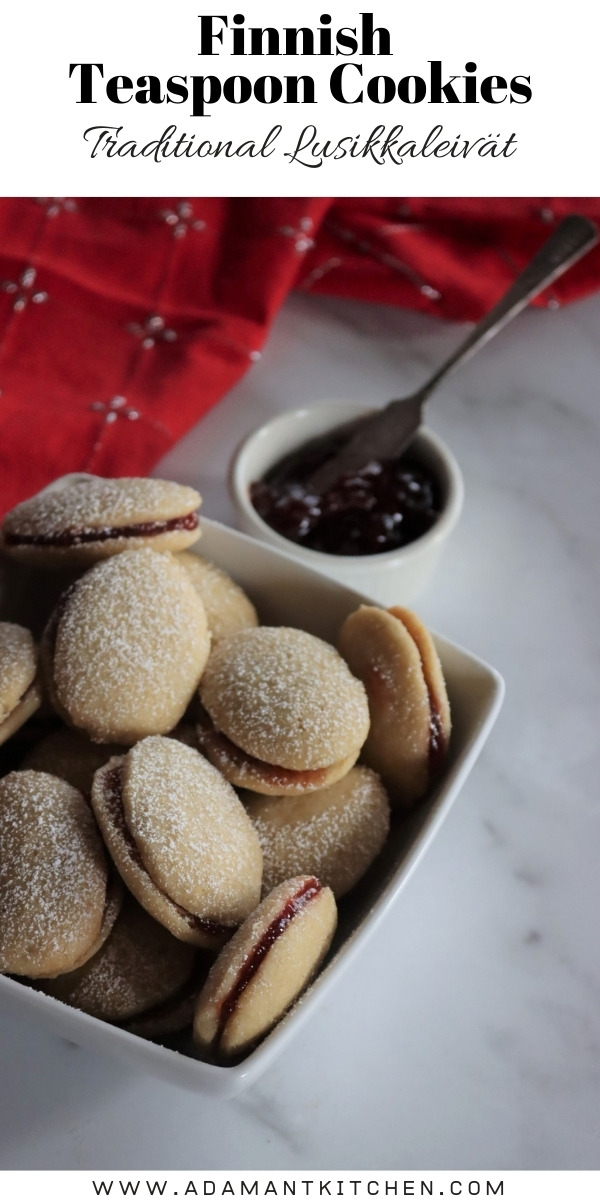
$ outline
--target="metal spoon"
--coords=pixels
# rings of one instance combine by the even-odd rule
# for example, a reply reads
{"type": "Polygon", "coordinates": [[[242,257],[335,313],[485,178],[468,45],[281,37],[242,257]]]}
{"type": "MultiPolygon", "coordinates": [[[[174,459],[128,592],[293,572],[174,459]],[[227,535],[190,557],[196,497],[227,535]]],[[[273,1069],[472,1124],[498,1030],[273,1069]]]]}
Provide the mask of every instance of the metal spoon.
{"type": "Polygon", "coordinates": [[[470,357],[526,306],[528,302],[564,272],[596,244],[599,234],[593,222],[581,216],[571,215],[563,220],[548,240],[519,275],[502,298],[475,326],[465,340],[435,372],[431,378],[413,395],[392,401],[384,408],[347,425],[348,439],[336,453],[316,470],[306,482],[306,488],[318,495],[327,491],[343,474],[363,468],[369,461],[397,458],[409,444],[420,425],[423,405],[435,387],[455,368],[470,357]]]}

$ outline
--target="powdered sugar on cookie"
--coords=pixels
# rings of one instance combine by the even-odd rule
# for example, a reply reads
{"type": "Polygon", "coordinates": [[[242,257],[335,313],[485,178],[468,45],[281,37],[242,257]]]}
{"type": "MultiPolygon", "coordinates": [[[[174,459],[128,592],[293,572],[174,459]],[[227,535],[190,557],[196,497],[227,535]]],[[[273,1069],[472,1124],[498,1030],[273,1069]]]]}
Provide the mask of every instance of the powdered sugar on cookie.
{"type": "Polygon", "coordinates": [[[100,837],[91,813],[82,796],[67,784],[43,773],[23,771],[12,773],[0,781],[0,970],[34,976],[49,975],[70,969],[92,952],[101,930],[106,900],[107,865],[100,837]]]}
{"type": "Polygon", "coordinates": [[[209,660],[201,687],[201,698],[215,725],[246,752],[269,763],[295,770],[309,770],[329,765],[358,750],[366,738],[369,726],[368,705],[363,685],[353,676],[333,646],[303,631],[285,627],[262,627],[241,632],[215,648],[209,660]]]}
{"type": "Polygon", "coordinates": [[[239,924],[259,900],[262,860],[257,836],[247,815],[233,789],[213,766],[196,751],[172,739],[152,737],[144,740],[131,750],[125,761],[123,788],[123,806],[126,822],[148,872],[159,888],[175,902],[194,913],[233,927],[239,924]]]}
{"type": "Polygon", "coordinates": [[[37,668],[37,651],[30,631],[18,625],[7,622],[0,622],[0,722],[9,714],[33,681],[37,668]]]}
{"type": "Polygon", "coordinates": [[[196,687],[207,658],[210,642],[204,609],[186,574],[172,557],[141,547],[105,561],[86,573],[69,592],[56,626],[52,667],[52,683],[58,703],[75,726],[87,732],[93,740],[129,744],[148,734],[169,732],[180,719],[196,687]]]}
{"type": "Polygon", "coordinates": [[[68,530],[98,530],[156,520],[166,520],[194,512],[202,502],[199,494],[192,488],[162,480],[142,478],[103,479],[97,476],[78,480],[62,488],[46,490],[16,506],[4,519],[2,529],[3,535],[20,535],[26,537],[40,537],[62,533],[68,530]]]}

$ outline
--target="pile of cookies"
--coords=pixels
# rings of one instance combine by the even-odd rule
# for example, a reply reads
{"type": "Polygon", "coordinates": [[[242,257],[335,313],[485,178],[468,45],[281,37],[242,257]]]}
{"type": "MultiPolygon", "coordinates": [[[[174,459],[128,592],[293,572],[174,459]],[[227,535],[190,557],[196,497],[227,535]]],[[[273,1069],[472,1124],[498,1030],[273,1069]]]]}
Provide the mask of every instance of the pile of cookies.
{"type": "Polygon", "coordinates": [[[11,510],[0,528],[4,581],[10,600],[12,571],[27,563],[41,641],[16,621],[0,621],[0,743],[6,743],[4,764],[0,763],[0,972],[8,973],[75,1007],[144,1036],[163,1038],[190,1025],[201,1052],[225,1062],[247,1051],[278,1021],[318,969],[330,946],[337,923],[337,902],[359,883],[383,847],[390,827],[390,806],[400,812],[424,797],[445,756],[451,720],[440,664],[429,633],[408,610],[362,607],[343,623],[337,648],[299,629],[261,626],[252,602],[227,574],[188,549],[201,536],[195,490],[161,480],[84,477],[57,484],[11,510]]]}

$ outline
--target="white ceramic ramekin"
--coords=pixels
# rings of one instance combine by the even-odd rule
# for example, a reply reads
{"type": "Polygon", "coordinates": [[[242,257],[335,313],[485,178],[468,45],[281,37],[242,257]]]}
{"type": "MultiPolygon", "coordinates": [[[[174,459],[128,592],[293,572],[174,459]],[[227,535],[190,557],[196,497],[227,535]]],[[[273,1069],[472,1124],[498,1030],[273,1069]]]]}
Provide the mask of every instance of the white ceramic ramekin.
{"type": "Polygon", "coordinates": [[[277,533],[259,516],[250,499],[250,485],[261,478],[277,461],[309,440],[369,410],[343,401],[324,401],[317,405],[287,412],[263,425],[245,439],[233,458],[230,473],[230,487],[240,526],[243,531],[288,553],[339,582],[356,589],[385,605],[412,603],[421,593],[429,580],[440,554],[460,515],[464,491],[461,471],[452,453],[438,436],[424,426],[415,437],[414,446],[419,458],[430,468],[441,484],[443,499],[442,513],[433,527],[419,539],[402,548],[380,554],[356,557],[331,555],[300,546],[277,533]]]}

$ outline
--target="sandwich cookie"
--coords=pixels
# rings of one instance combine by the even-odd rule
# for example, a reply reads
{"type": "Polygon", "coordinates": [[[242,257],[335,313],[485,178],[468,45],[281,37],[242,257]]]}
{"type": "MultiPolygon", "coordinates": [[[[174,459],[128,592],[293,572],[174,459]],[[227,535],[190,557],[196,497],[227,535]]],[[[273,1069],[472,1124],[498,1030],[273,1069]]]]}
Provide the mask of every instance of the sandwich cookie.
{"type": "Polygon", "coordinates": [[[5,517],[0,530],[0,548],[12,557],[43,566],[88,565],[139,545],[151,545],[155,550],[177,552],[193,544],[200,536],[198,511],[202,499],[193,488],[162,480],[139,478],[105,479],[93,476],[82,476],[60,487],[53,486],[16,506],[5,517]]]}
{"type": "Polygon", "coordinates": [[[300,629],[261,627],[240,632],[218,643],[211,654],[199,689],[204,712],[197,728],[201,750],[237,786],[268,795],[295,795],[325,787],[344,776],[355,763],[369,728],[367,693],[332,646],[300,629]]]}
{"type": "Polygon", "coordinates": [[[362,606],[347,618],[340,632],[339,648],[351,669],[363,682],[368,694],[371,719],[370,733],[363,749],[363,760],[380,775],[388,788],[393,801],[400,807],[409,807],[423,797],[443,764],[450,736],[450,709],[440,661],[431,636],[420,620],[409,610],[399,607],[386,610],[368,606],[362,606]]]}
{"type": "Polygon", "coordinates": [[[270,797],[242,793],[242,799],[258,835],[263,855],[263,892],[267,893],[284,880],[299,874],[314,875],[332,890],[337,900],[357,884],[380,852],[389,833],[390,809],[387,794],[378,776],[367,767],[357,766],[331,787],[298,797],[270,797]]]}
{"type": "Polygon", "coordinates": [[[213,646],[219,638],[226,637],[243,629],[258,626],[258,618],[255,608],[245,593],[226,572],[194,553],[184,552],[178,555],[177,561],[185,568],[201,599],[205,609],[213,646]]]}
{"type": "Polygon", "coordinates": [[[196,751],[171,738],[149,737],[138,743],[125,757],[113,759],[96,773],[92,790],[92,806],[109,852],[126,885],[146,911],[180,940],[208,948],[221,946],[259,902],[261,888],[262,856],[257,835],[235,791],[212,766],[196,751]]]}
{"type": "Polygon", "coordinates": [[[108,935],[120,907],[121,887],[108,886],[108,866],[101,839],[89,807],[79,792],[63,781],[36,771],[15,771],[0,781],[0,971],[33,977],[49,977],[74,970],[94,954],[108,935]]]}
{"type": "Polygon", "coordinates": [[[210,640],[203,606],[187,574],[174,557],[144,548],[125,552],[93,567],[64,594],[47,626],[42,643],[42,664],[53,704],[65,721],[95,741],[130,745],[147,735],[167,733],[178,723],[194,693],[208,657],[210,640]]]}
{"type": "Polygon", "coordinates": [[[42,697],[39,683],[36,678],[38,662],[37,648],[29,631],[21,626],[7,622],[0,622],[0,745],[18,730],[40,706],[42,697]]]}
{"type": "Polygon", "coordinates": [[[40,980],[41,990],[61,1001],[103,1021],[116,1022],[128,1020],[170,1000],[184,987],[192,973],[195,955],[192,947],[173,937],[164,927],[153,920],[131,897],[127,897],[112,932],[100,950],[82,966],[53,980],[40,980]]]}
{"type": "Polygon", "coordinates": [[[333,893],[313,877],[300,876],[282,883],[267,896],[219,955],[199,996],[194,1020],[193,1035],[197,1044],[219,1056],[230,1057],[248,1049],[275,1025],[306,986],[326,954],[336,928],[337,914],[333,893]]]}

